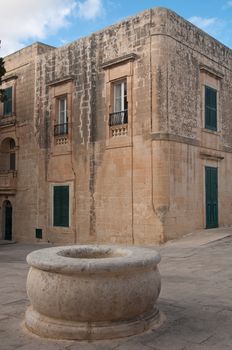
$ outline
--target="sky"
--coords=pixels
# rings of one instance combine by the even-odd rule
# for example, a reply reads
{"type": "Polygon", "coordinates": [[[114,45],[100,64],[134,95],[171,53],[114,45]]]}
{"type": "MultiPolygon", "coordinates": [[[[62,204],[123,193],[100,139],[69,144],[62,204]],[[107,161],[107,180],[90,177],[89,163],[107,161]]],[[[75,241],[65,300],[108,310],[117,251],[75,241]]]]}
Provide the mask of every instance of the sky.
{"type": "Polygon", "coordinates": [[[123,19],[147,9],[159,6],[168,8],[174,11],[220,41],[225,45],[232,48],[232,0],[142,0],[0,0],[0,37],[1,43],[0,52],[0,56],[5,56],[37,41],[58,47],[62,46],[79,38],[118,22],[123,19]]]}

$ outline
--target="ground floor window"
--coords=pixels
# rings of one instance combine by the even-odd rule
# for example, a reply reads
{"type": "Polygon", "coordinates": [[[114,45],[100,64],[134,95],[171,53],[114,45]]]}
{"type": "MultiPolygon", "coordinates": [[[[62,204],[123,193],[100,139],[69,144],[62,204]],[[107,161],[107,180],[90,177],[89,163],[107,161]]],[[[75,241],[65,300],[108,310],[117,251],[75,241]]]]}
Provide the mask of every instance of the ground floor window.
{"type": "Polygon", "coordinates": [[[69,227],[69,186],[67,185],[60,185],[58,186],[53,186],[53,226],[64,227],[69,227]]]}

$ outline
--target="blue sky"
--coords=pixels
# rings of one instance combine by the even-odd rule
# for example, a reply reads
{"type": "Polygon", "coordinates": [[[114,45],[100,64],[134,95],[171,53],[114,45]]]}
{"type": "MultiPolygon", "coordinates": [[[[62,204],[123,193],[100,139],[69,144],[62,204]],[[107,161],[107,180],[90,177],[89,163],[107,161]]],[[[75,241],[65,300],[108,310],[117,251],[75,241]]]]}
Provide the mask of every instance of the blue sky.
{"type": "Polygon", "coordinates": [[[55,46],[61,46],[93,32],[115,23],[122,19],[140,12],[146,9],[158,6],[170,8],[186,19],[190,21],[220,41],[228,47],[232,48],[232,0],[196,0],[192,1],[180,0],[92,0],[0,0],[1,4],[0,17],[0,37],[1,43],[0,56],[4,56],[36,41],[40,41],[55,46]]]}

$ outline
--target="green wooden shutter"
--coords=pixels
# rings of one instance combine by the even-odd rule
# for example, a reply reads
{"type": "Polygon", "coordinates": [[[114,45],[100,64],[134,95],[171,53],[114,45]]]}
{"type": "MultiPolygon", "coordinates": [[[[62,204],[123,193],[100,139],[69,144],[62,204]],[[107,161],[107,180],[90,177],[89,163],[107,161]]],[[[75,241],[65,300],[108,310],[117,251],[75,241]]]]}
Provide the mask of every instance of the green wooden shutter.
{"type": "Polygon", "coordinates": [[[16,153],[10,153],[10,170],[15,170],[16,169],[15,154],[16,153]]]}
{"type": "Polygon", "coordinates": [[[211,87],[205,86],[205,128],[212,130],[217,130],[217,91],[211,87]]]}
{"type": "Polygon", "coordinates": [[[205,170],[205,178],[206,200],[206,228],[213,228],[218,227],[218,172],[217,168],[211,167],[206,167],[205,170]]]}
{"type": "Polygon", "coordinates": [[[9,87],[4,90],[5,97],[4,102],[4,115],[12,115],[12,87],[9,87]]]}
{"type": "Polygon", "coordinates": [[[54,186],[53,207],[53,226],[69,227],[69,186],[54,186]]]}

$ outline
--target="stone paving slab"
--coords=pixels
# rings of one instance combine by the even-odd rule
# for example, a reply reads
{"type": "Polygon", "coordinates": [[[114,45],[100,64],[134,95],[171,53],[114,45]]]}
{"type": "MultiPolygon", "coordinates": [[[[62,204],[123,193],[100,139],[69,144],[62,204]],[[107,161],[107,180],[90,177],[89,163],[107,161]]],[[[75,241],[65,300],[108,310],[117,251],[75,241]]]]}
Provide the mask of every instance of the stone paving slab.
{"type": "Polygon", "coordinates": [[[2,245],[15,244],[16,242],[17,241],[8,240],[0,240],[0,245],[2,245]]]}
{"type": "Polygon", "coordinates": [[[178,240],[173,241],[156,248],[161,252],[162,260],[159,266],[162,278],[162,289],[158,304],[160,309],[166,315],[166,321],[159,329],[150,331],[133,337],[113,340],[89,342],[59,341],[44,339],[31,334],[23,326],[24,315],[28,302],[25,285],[28,269],[25,259],[28,252],[45,247],[49,245],[28,245],[24,244],[0,245],[0,350],[38,350],[42,349],[51,350],[225,350],[232,349],[232,334],[231,330],[232,312],[232,298],[231,294],[232,286],[231,270],[232,266],[232,228],[215,230],[199,231],[178,240]]]}

